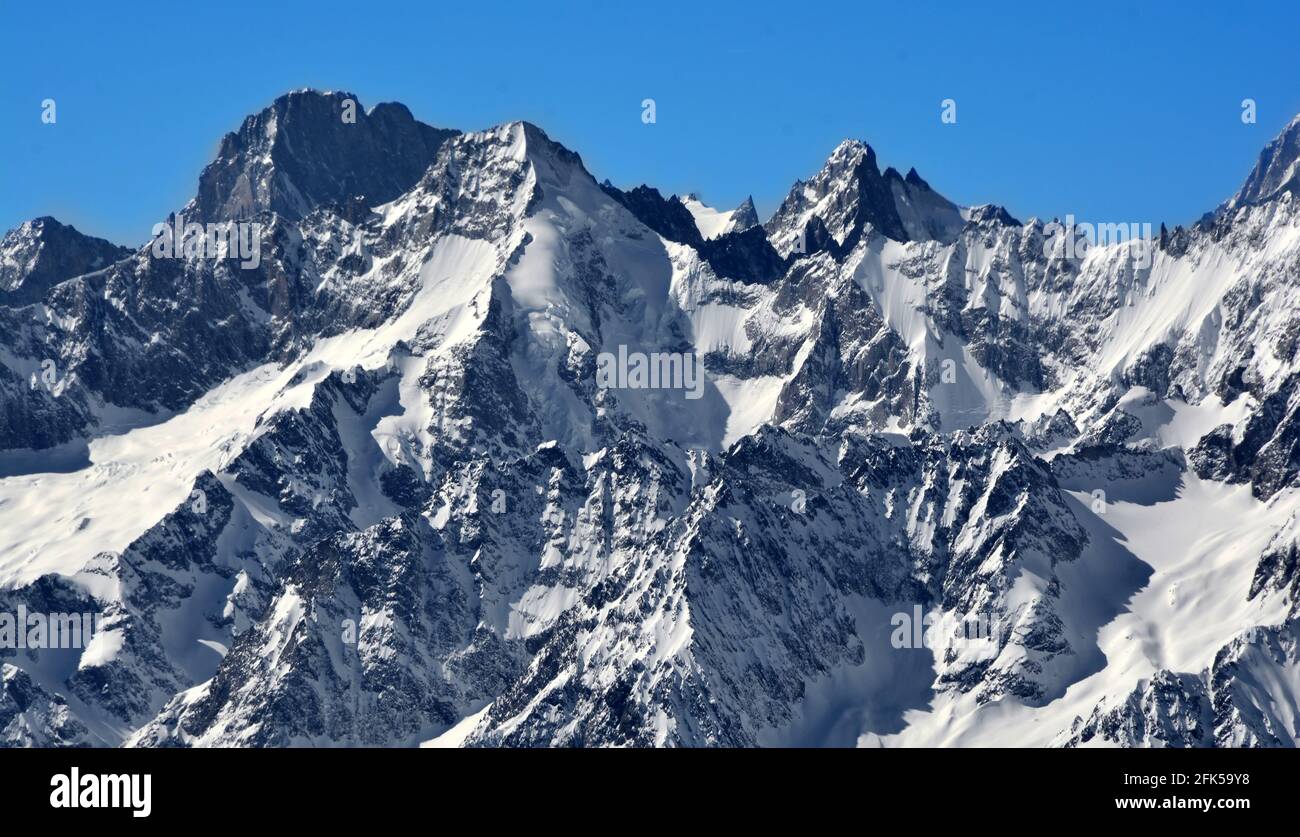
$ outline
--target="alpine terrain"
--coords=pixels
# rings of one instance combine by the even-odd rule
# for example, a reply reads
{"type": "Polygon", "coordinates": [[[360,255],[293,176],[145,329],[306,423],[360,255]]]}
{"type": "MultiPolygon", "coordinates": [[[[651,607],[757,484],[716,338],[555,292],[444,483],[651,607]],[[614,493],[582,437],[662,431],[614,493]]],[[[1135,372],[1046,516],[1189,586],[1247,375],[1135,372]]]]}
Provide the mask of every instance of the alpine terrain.
{"type": "Polygon", "coordinates": [[[578,155],[525,121],[468,133],[423,125],[400,103],[361,107],[351,93],[296,90],[243,121],[151,241],[129,250],[47,217],[25,223],[0,239],[0,743],[13,746],[948,746],[1293,747],[1300,733],[1300,117],[1264,150],[1239,191],[1191,226],[1117,237],[1115,226],[1015,219],[999,205],[957,206],[915,171],[882,170],[870,145],[846,140],[762,222],[750,200],[730,211],[645,186],[596,180],[578,155]],[[57,614],[89,614],[95,627],[68,643],[57,614]]]}

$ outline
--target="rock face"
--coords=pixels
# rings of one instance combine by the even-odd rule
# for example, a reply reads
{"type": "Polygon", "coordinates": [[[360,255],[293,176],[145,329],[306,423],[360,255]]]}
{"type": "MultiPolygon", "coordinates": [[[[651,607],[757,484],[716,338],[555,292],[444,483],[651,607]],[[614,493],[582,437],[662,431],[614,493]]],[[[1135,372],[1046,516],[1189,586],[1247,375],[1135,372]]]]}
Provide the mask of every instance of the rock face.
{"type": "Polygon", "coordinates": [[[343,92],[323,93],[301,89],[278,98],[270,108],[246,119],[238,131],[224,136],[216,158],[200,175],[197,195],[191,208],[193,221],[221,221],[253,217],[266,210],[296,221],[322,205],[348,206],[355,198],[368,207],[388,202],[409,189],[432,163],[441,144],[457,131],[440,130],[416,121],[404,105],[384,102],[366,112],[355,95],[343,92]]]}
{"type": "Polygon", "coordinates": [[[1275,199],[1285,192],[1295,196],[1300,195],[1300,116],[1297,116],[1260,154],[1258,161],[1240,190],[1228,204],[1233,208],[1260,203],[1275,199]]]}
{"type": "MultiPolygon", "coordinates": [[[[689,245],[704,259],[719,277],[745,282],[766,284],[779,279],[786,269],[787,261],[777,252],[761,229],[755,224],[738,225],[729,220],[716,227],[722,231],[707,235],[701,229],[689,206],[675,197],[665,198],[655,188],[643,185],[625,192],[605,181],[600,188],[630,211],[638,220],[667,240],[689,245]]],[[[749,211],[754,211],[750,200],[749,211]]]]}
{"type": "Polygon", "coordinates": [[[34,682],[31,677],[19,668],[6,663],[0,665],[0,747],[32,747],[49,748],[103,746],[105,742],[95,737],[76,719],[65,699],[58,695],[51,695],[34,682]]]}
{"type": "MultiPolygon", "coordinates": [[[[138,745],[229,743],[252,746],[413,744],[456,721],[477,694],[476,684],[466,684],[464,693],[444,677],[445,666],[455,667],[462,638],[473,632],[471,589],[447,561],[438,536],[424,519],[415,513],[392,518],[366,530],[321,540],[286,567],[283,589],[269,605],[264,620],[239,637],[210,681],[173,699],[133,742],[138,745]]],[[[504,675],[512,673],[506,657],[504,675]]]]}
{"type": "Polygon", "coordinates": [[[247,119],[203,172],[186,220],[257,222],[259,263],[205,253],[124,252],[42,218],[5,237],[2,293],[34,295],[0,300],[0,734],[10,745],[311,746],[682,746],[956,742],[1200,746],[1293,746],[1299,497],[1293,421],[1300,378],[1300,202],[1288,187],[1288,127],[1236,201],[1206,222],[1144,241],[1075,250],[1038,219],[1022,224],[998,206],[956,207],[914,172],[880,171],[871,147],[849,140],[761,226],[750,202],[727,214],[655,190],[596,183],[576,155],[527,122],[466,134],[423,126],[398,104],[364,110],[350,94],[296,91],[247,119]],[[47,653],[4,645],[4,614],[18,609],[96,613],[101,629],[87,646],[47,653]]]}
{"type": "Polygon", "coordinates": [[[0,242],[0,307],[18,307],[40,301],[51,288],[63,281],[102,269],[129,256],[130,251],[101,239],[84,235],[71,226],[65,225],[50,217],[41,217],[26,223],[4,235],[0,242]]]}
{"type": "Polygon", "coordinates": [[[751,195],[739,206],[731,212],[726,232],[742,232],[756,226],[760,226],[761,222],[756,208],[751,195]]]}
{"type": "Polygon", "coordinates": [[[852,252],[860,238],[870,230],[896,241],[951,241],[964,226],[964,218],[958,207],[933,191],[913,168],[904,177],[891,167],[880,173],[874,149],[859,141],[845,141],[837,147],[823,169],[808,183],[797,183],[765,228],[774,245],[784,255],[799,250],[810,252],[807,245],[808,226],[815,219],[830,237],[826,247],[838,253],[852,252]]]}

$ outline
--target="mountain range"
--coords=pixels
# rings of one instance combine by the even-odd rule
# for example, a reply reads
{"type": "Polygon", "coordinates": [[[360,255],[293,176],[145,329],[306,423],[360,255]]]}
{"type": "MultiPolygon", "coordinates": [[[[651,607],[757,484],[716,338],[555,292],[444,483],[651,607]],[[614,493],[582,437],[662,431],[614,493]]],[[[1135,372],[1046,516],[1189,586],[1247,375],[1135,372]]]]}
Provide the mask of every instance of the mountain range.
{"type": "Polygon", "coordinates": [[[23,224],[0,239],[0,612],[95,613],[100,628],[77,649],[0,646],[0,742],[13,746],[1295,746],[1300,721],[1300,116],[1264,149],[1240,190],[1192,225],[1102,241],[1056,219],[1019,221],[1000,205],[957,206],[912,170],[881,169],[869,144],[847,140],[762,223],[751,200],[728,212],[653,188],[596,181],[579,156],[525,121],[472,133],[429,127],[394,102],[363,109],[351,93],[295,90],[229,133],[171,224],[250,224],[261,250],[256,265],[219,252],[123,248],[46,217],[23,224]],[[702,367],[701,392],[628,373],[613,387],[597,373],[605,358],[702,367]],[[918,615],[980,625],[980,636],[913,632],[918,615]]]}

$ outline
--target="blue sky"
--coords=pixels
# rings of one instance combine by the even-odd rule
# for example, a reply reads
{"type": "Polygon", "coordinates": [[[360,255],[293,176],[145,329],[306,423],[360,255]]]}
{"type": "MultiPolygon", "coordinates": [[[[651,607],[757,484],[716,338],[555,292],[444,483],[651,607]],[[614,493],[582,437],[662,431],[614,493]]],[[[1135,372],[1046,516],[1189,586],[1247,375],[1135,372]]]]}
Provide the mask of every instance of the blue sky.
{"type": "Polygon", "coordinates": [[[1178,223],[1193,220],[1235,191],[1261,149],[1300,108],[1300,3],[1027,3],[1018,10],[970,3],[499,2],[437,3],[227,2],[202,6],[134,1],[127,12],[105,3],[0,0],[0,230],[39,215],[53,215],[87,232],[132,245],[145,240],[153,223],[188,200],[220,137],[282,92],[304,86],[352,91],[366,107],[385,100],[402,101],[429,124],[470,130],[526,118],[581,154],[594,175],[626,186],[648,181],[666,193],[697,191],[710,203],[727,209],[751,193],[766,218],[796,179],[812,175],[839,140],[854,136],[874,145],[883,165],[914,166],[934,187],[959,203],[1001,202],[1020,218],[1073,214],[1080,220],[1178,223]],[[1258,123],[1242,124],[1240,102],[1249,96],[1258,102],[1258,123]],[[942,124],[940,101],[957,101],[957,124],[942,124]],[[41,124],[41,101],[57,101],[57,123],[41,124]],[[641,101],[656,99],[657,123],[641,123],[641,101]]]}

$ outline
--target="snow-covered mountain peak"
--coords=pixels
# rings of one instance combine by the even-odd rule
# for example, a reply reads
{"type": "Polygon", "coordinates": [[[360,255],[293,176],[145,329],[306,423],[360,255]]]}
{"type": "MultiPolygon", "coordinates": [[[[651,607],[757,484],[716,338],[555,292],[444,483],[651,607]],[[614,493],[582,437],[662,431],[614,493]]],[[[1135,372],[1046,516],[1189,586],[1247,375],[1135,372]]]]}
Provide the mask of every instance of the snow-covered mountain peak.
{"type": "Polygon", "coordinates": [[[1229,203],[1230,208],[1269,201],[1284,192],[1300,195],[1300,113],[1261,151],[1256,164],[1239,191],[1229,203]]]}
{"type": "Polygon", "coordinates": [[[103,268],[129,255],[130,251],[99,238],[85,235],[74,228],[47,215],[23,223],[0,238],[0,305],[21,305],[38,301],[51,287],[67,279],[103,268]]]}
{"type": "Polygon", "coordinates": [[[594,180],[586,170],[579,154],[551,138],[541,127],[526,121],[514,121],[496,130],[506,130],[516,143],[522,158],[544,167],[553,174],[567,178],[577,174],[594,184],[594,180]]]}
{"type": "Polygon", "coordinates": [[[892,168],[881,173],[874,148],[862,141],[849,139],[838,144],[821,169],[810,181],[798,181],[765,228],[774,246],[783,255],[810,251],[809,236],[821,237],[813,228],[824,228],[831,240],[824,245],[842,253],[853,249],[864,234],[871,232],[896,241],[952,241],[964,224],[963,210],[933,190],[913,169],[905,177],[892,168]]]}
{"type": "Polygon", "coordinates": [[[864,161],[868,162],[871,166],[876,166],[876,154],[873,148],[867,143],[861,140],[850,138],[846,138],[835,147],[824,166],[842,169],[853,167],[864,161]]]}
{"type": "Polygon", "coordinates": [[[968,222],[973,224],[992,223],[1015,227],[1027,225],[1014,218],[1003,206],[992,204],[980,204],[968,208],[965,212],[965,216],[968,222]]]}
{"type": "Polygon", "coordinates": [[[737,208],[729,211],[720,211],[702,201],[696,193],[690,193],[678,199],[690,213],[702,237],[706,240],[714,239],[732,231],[742,231],[758,225],[758,216],[751,197],[747,197],[737,208]]]}

